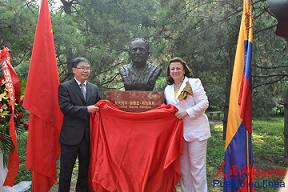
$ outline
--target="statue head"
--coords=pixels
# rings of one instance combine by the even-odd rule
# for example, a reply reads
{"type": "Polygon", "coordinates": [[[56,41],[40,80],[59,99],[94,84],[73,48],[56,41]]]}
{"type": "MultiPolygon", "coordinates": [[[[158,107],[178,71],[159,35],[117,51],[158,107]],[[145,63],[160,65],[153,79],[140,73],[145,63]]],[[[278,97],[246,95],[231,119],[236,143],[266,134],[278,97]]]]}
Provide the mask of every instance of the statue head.
{"type": "Polygon", "coordinates": [[[132,40],[129,45],[129,56],[131,60],[133,65],[138,66],[140,67],[145,65],[147,61],[149,54],[149,47],[148,43],[145,39],[141,38],[136,38],[132,40]]]}

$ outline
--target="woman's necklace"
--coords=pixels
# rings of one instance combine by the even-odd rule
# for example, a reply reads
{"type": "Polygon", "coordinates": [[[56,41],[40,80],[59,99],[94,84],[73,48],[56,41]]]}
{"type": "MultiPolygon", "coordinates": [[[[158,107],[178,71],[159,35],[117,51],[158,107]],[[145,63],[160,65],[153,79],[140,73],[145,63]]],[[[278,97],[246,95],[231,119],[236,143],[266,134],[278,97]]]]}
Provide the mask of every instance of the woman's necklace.
{"type": "Polygon", "coordinates": [[[174,87],[176,91],[177,90],[178,91],[181,85],[181,84],[176,85],[176,83],[174,87]]]}
{"type": "Polygon", "coordinates": [[[182,79],[182,81],[178,83],[177,84],[174,80],[174,98],[175,96],[175,99],[178,94],[178,92],[182,84],[184,79],[182,79]]]}
{"type": "Polygon", "coordinates": [[[183,80],[182,81],[178,83],[174,82],[174,87],[175,89],[179,90],[180,86],[181,87],[183,80]]]}
{"type": "Polygon", "coordinates": [[[175,96],[175,99],[178,94],[178,92],[181,86],[181,83],[179,84],[174,83],[174,98],[175,96]]]}

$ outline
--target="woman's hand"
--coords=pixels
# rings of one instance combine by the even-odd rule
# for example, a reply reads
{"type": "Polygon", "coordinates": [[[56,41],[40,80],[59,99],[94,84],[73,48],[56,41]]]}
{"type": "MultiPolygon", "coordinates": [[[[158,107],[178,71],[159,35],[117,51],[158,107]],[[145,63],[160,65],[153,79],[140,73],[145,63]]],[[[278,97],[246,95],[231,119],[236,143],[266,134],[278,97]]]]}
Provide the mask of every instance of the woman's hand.
{"type": "Polygon", "coordinates": [[[185,111],[181,112],[176,112],[176,114],[175,114],[178,119],[182,119],[188,115],[189,114],[185,111]]]}

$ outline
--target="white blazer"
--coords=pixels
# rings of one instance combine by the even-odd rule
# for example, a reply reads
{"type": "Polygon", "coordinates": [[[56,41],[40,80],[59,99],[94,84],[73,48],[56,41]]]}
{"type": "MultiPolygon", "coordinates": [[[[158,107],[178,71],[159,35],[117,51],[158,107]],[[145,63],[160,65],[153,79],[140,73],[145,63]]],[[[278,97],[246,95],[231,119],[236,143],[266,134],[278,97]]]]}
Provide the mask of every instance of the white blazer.
{"type": "Polygon", "coordinates": [[[185,77],[175,99],[174,94],[174,84],[165,86],[164,94],[167,104],[171,104],[175,106],[180,112],[185,111],[189,114],[183,119],[184,129],[183,133],[184,135],[184,139],[189,142],[195,139],[201,141],[207,139],[211,136],[209,122],[207,117],[204,112],[208,108],[209,104],[207,96],[200,79],[196,78],[189,78],[185,77]],[[185,86],[187,81],[189,81],[193,92],[192,97],[190,94],[184,101],[179,101],[178,97],[185,86]]]}

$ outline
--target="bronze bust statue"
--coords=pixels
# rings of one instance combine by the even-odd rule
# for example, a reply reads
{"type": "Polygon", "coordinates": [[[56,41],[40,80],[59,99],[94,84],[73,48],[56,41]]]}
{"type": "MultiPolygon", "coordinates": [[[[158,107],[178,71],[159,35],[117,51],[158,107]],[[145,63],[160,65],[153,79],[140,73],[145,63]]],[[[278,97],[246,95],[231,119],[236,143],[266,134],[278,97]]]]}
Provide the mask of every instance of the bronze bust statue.
{"type": "Polygon", "coordinates": [[[151,91],[153,91],[155,84],[156,81],[160,74],[160,68],[148,62],[147,61],[149,54],[149,46],[146,40],[141,38],[135,38],[130,42],[129,49],[129,56],[131,60],[131,63],[120,67],[119,72],[122,78],[124,84],[125,90],[151,91]]]}

